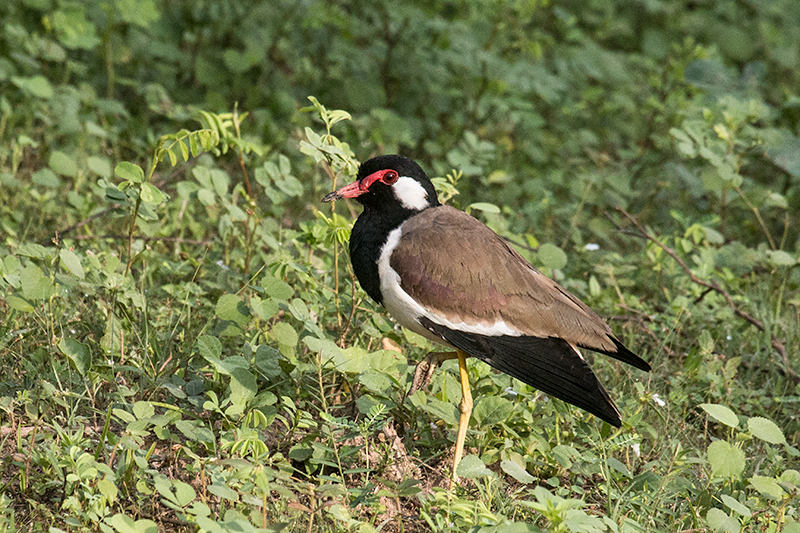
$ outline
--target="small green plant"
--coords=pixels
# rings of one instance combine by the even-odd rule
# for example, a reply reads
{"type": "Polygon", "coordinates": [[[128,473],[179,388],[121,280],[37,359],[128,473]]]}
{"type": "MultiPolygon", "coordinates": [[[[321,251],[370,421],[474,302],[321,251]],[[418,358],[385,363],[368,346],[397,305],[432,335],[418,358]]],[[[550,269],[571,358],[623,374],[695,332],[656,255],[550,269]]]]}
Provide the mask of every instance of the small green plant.
{"type": "MultiPolygon", "coordinates": [[[[713,440],[706,450],[706,460],[711,472],[708,481],[707,491],[714,495],[714,506],[708,508],[706,519],[709,527],[716,531],[738,532],[744,528],[756,527],[760,529],[781,531],[789,522],[786,515],[787,508],[795,506],[800,496],[800,473],[795,469],[778,466],[800,456],[800,450],[787,443],[783,431],[773,422],[767,418],[758,416],[746,418],[745,427],[740,427],[741,417],[725,405],[706,403],[699,406],[721,427],[724,438],[713,440]],[[758,450],[757,457],[765,453],[776,467],[762,470],[759,463],[748,463],[746,450],[758,450]]],[[[792,522],[797,524],[797,520],[793,517],[792,522]]],[[[787,528],[790,532],[795,525],[787,528]]]]}

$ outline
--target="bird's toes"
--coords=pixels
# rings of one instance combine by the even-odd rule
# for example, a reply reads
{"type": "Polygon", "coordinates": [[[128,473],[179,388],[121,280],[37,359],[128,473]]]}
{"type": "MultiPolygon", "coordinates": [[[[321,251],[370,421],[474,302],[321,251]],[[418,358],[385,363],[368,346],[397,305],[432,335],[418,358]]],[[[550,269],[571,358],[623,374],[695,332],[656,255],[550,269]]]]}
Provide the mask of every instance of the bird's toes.
{"type": "Polygon", "coordinates": [[[408,394],[412,395],[418,390],[428,387],[437,368],[444,361],[457,358],[456,352],[430,352],[416,367],[411,387],[408,394]]]}

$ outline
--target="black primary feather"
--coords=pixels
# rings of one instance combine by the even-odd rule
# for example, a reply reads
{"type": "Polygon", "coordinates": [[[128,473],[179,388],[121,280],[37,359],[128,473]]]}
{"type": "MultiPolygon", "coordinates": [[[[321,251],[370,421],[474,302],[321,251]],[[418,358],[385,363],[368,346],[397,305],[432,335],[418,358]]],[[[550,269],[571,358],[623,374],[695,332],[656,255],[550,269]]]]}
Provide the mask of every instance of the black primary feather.
{"type": "Polygon", "coordinates": [[[495,368],[554,397],[583,409],[616,427],[620,427],[621,422],[619,411],[584,359],[564,339],[505,335],[491,336],[454,330],[435,323],[426,318],[421,318],[420,323],[427,329],[453,346],[485,362],[495,368]]]}

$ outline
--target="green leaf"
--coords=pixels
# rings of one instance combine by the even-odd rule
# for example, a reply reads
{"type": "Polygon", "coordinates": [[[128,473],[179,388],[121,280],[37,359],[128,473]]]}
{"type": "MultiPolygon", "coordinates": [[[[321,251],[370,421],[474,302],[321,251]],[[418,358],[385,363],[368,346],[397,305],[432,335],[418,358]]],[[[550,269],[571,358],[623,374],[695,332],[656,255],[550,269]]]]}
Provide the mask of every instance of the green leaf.
{"type": "Polygon", "coordinates": [[[391,350],[376,350],[378,351],[371,352],[363,356],[363,364],[362,369],[380,372],[390,372],[400,363],[406,362],[402,355],[395,351],[391,350]]]}
{"type": "Polygon", "coordinates": [[[765,200],[764,205],[766,207],[776,207],[782,209],[788,209],[788,202],[785,196],[781,194],[775,192],[771,192],[765,200]]]}
{"type": "Polygon", "coordinates": [[[800,474],[797,470],[791,469],[786,469],[781,476],[781,481],[785,482],[790,483],[800,488],[800,474]]]}
{"type": "Polygon", "coordinates": [[[184,436],[192,441],[204,443],[211,443],[215,442],[215,437],[213,432],[207,428],[201,425],[198,421],[184,420],[177,420],[174,425],[184,436]]]}
{"type": "Polygon", "coordinates": [[[358,379],[359,383],[369,390],[380,393],[390,393],[392,384],[392,380],[384,373],[369,370],[359,374],[358,379]]]}
{"type": "MultiPolygon", "coordinates": [[[[424,403],[418,403],[416,405],[434,417],[444,421],[446,425],[453,426],[457,425],[459,420],[458,409],[452,402],[445,402],[435,397],[428,397],[424,403]]],[[[412,404],[417,399],[417,395],[422,395],[422,391],[417,391],[412,398],[412,404]]]]}
{"type": "Polygon", "coordinates": [[[89,347],[76,340],[69,338],[63,338],[59,343],[59,349],[70,359],[81,376],[85,376],[91,366],[91,352],[89,347]]]}
{"type": "Polygon", "coordinates": [[[498,396],[481,396],[476,403],[471,415],[479,427],[490,427],[501,421],[506,420],[514,408],[514,404],[505,398],[498,396]]]}
{"type": "Polygon", "coordinates": [[[470,454],[462,458],[457,467],[457,475],[469,479],[495,475],[492,471],[487,468],[483,462],[478,456],[470,454]]]}
{"type": "Polygon", "coordinates": [[[29,302],[24,299],[12,294],[8,294],[5,298],[6,298],[6,303],[12,308],[19,311],[24,312],[31,312],[35,309],[29,302]]]}
{"type": "Polygon", "coordinates": [[[528,484],[533,482],[537,479],[528,473],[523,467],[516,463],[516,462],[504,459],[500,464],[502,470],[520,483],[528,484]]]}
{"type": "Polygon", "coordinates": [[[351,519],[348,509],[340,504],[330,505],[327,510],[329,514],[338,520],[345,523],[349,523],[351,519]]]}
{"type": "Polygon", "coordinates": [[[61,186],[61,180],[53,171],[48,168],[43,168],[32,174],[32,181],[34,184],[46,187],[53,187],[53,188],[61,186]]]}
{"type": "Polygon", "coordinates": [[[257,382],[255,376],[247,369],[238,367],[231,370],[231,380],[230,384],[231,390],[231,402],[236,406],[243,406],[257,394],[257,382]]]}
{"type": "Polygon", "coordinates": [[[151,402],[143,401],[136,401],[133,406],[133,413],[137,419],[142,420],[152,418],[155,414],[155,410],[153,405],[151,402]]]}
{"type": "Polygon", "coordinates": [[[66,249],[61,249],[59,253],[60,258],[63,264],[72,274],[81,279],[84,279],[85,275],[84,270],[78,257],[73,251],[66,249]]]}
{"type": "Polygon", "coordinates": [[[55,93],[53,88],[49,81],[44,76],[38,75],[31,77],[12,77],[11,79],[12,83],[22,90],[30,94],[35,97],[43,99],[51,99],[55,93]]]}
{"type": "Polygon", "coordinates": [[[333,125],[344,120],[351,120],[351,116],[348,112],[341,110],[333,110],[328,112],[328,124],[333,125]]]}
{"type": "Polygon", "coordinates": [[[196,157],[200,153],[201,149],[198,143],[198,135],[194,134],[189,136],[189,144],[192,157],[196,157]]]}
{"type": "Polygon", "coordinates": [[[76,178],[79,172],[78,166],[72,157],[61,151],[55,150],[50,155],[48,165],[55,173],[68,177],[76,178]]]}
{"type": "Polygon", "coordinates": [[[786,440],[783,432],[775,423],[768,419],[761,417],[753,417],[748,420],[748,429],[754,436],[771,444],[782,444],[786,442],[786,440]]]}
{"type": "Polygon", "coordinates": [[[301,462],[306,460],[312,456],[313,452],[313,448],[308,444],[304,442],[300,442],[292,447],[289,451],[287,456],[292,460],[301,462]]]}
{"type": "Polygon", "coordinates": [[[248,216],[246,212],[237,205],[229,204],[226,207],[228,211],[231,221],[238,222],[243,222],[247,220],[248,216]]]}
{"type": "Polygon", "coordinates": [[[794,177],[800,177],[800,137],[795,136],[786,128],[777,140],[767,147],[766,154],[771,158],[772,162],[794,177]]]}
{"type": "Polygon", "coordinates": [[[196,497],[196,493],[192,486],[180,480],[173,480],[176,503],[183,508],[193,501],[196,497]]]}
{"type": "Polygon", "coordinates": [[[581,453],[569,445],[561,444],[553,448],[553,453],[556,459],[563,468],[568,469],[575,463],[581,460],[581,453]]]}
{"type": "Polygon", "coordinates": [[[238,295],[234,294],[224,294],[218,299],[215,311],[216,316],[223,320],[231,321],[240,326],[244,326],[249,318],[250,311],[238,295]]]}
{"type": "Polygon", "coordinates": [[[203,188],[198,191],[197,194],[198,199],[203,205],[208,206],[213,206],[216,202],[216,197],[212,191],[208,189],[203,188]]]}
{"type": "Polygon", "coordinates": [[[97,483],[97,487],[100,493],[110,502],[114,502],[116,499],[118,494],[118,490],[115,484],[107,478],[102,478],[97,483]]]}
{"type": "Polygon", "coordinates": [[[302,196],[304,189],[302,184],[296,177],[289,175],[274,178],[275,184],[282,192],[291,197],[298,197],[302,196]]]}
{"type": "Polygon", "coordinates": [[[725,239],[723,235],[719,232],[712,228],[704,226],[703,229],[705,236],[709,243],[714,244],[720,245],[725,243],[725,239]]]}
{"type": "Polygon", "coordinates": [[[564,522],[570,532],[581,533],[599,533],[607,530],[599,517],[590,515],[581,509],[570,509],[566,511],[564,522]]]}
{"type": "Polygon", "coordinates": [[[669,132],[678,142],[678,150],[684,155],[691,158],[696,157],[696,151],[694,143],[690,137],[682,130],[675,128],[671,128],[669,132]]]}
{"type": "Polygon", "coordinates": [[[272,332],[278,342],[283,345],[290,346],[296,346],[298,341],[298,335],[291,325],[285,322],[278,322],[272,327],[272,332]]]}
{"type": "Polygon", "coordinates": [[[767,498],[779,501],[782,499],[785,493],[781,487],[774,478],[756,475],[749,479],[752,486],[760,493],[767,498]]]}
{"type": "Polygon", "coordinates": [[[71,5],[67,4],[52,14],[52,24],[60,41],[66,48],[90,50],[102,42],[97,35],[96,26],[86,18],[85,11],[79,4],[71,5]]]}
{"type": "Polygon", "coordinates": [[[142,183],[141,194],[142,201],[152,204],[157,205],[161,204],[168,196],[150,183],[144,182],[146,183],[142,183]]]}
{"type": "Polygon", "coordinates": [[[134,521],[134,519],[122,514],[116,514],[111,517],[104,520],[107,524],[112,526],[118,533],[158,533],[158,527],[152,520],[142,520],[134,521]]]}
{"type": "Polygon", "coordinates": [[[567,264],[567,256],[565,252],[558,247],[550,243],[544,243],[539,246],[538,253],[538,259],[542,266],[555,270],[563,269],[567,264]]]}
{"type": "Polygon", "coordinates": [[[732,478],[739,478],[745,469],[745,454],[740,448],[730,445],[727,441],[719,440],[710,444],[707,451],[707,457],[713,473],[715,477],[732,478]]]}
{"type": "Polygon", "coordinates": [[[739,422],[737,415],[728,407],[718,404],[713,404],[705,403],[700,405],[700,407],[716,420],[728,426],[735,428],[738,426],[739,422]]]}
{"type": "Polygon", "coordinates": [[[787,522],[783,528],[781,533],[800,533],[800,522],[793,522],[789,523],[787,522]]]}
{"type": "Polygon", "coordinates": [[[120,19],[129,24],[135,24],[144,28],[150,25],[151,22],[155,22],[160,16],[155,0],[115,0],[114,5],[116,6],[120,19]]]}
{"type": "Polygon", "coordinates": [[[278,304],[273,299],[269,298],[262,299],[257,296],[253,296],[250,300],[250,307],[255,315],[262,320],[268,320],[278,313],[280,309],[278,304]]]}
{"type": "Polygon", "coordinates": [[[115,175],[126,181],[134,183],[143,183],[145,178],[143,169],[138,165],[125,161],[123,161],[116,165],[115,170],[115,175]]]}
{"type": "Polygon", "coordinates": [[[215,368],[218,372],[224,375],[230,375],[235,369],[240,368],[248,369],[250,366],[249,362],[242,356],[235,355],[220,359],[211,357],[206,358],[215,368]]]}
{"type": "Polygon", "coordinates": [[[281,300],[289,299],[294,293],[294,289],[290,285],[279,279],[269,275],[265,275],[261,281],[261,285],[265,290],[266,294],[271,297],[281,300]]]}
{"type": "Polygon", "coordinates": [[[116,408],[111,411],[118,419],[127,424],[132,424],[130,423],[136,422],[136,417],[130,413],[122,409],[116,408]]]}
{"type": "Polygon", "coordinates": [[[589,289],[590,295],[594,297],[598,297],[602,293],[602,289],[599,282],[596,277],[592,275],[589,280],[589,289]]]}
{"type": "Polygon", "coordinates": [[[96,174],[101,177],[105,178],[109,178],[111,175],[111,169],[110,162],[107,158],[100,156],[89,156],[87,159],[87,165],[90,171],[96,174]]]}
{"type": "Polygon", "coordinates": [[[279,351],[272,347],[265,345],[260,345],[256,350],[254,360],[255,365],[264,375],[268,379],[273,379],[280,376],[282,374],[282,370],[280,364],[282,357],[279,351]]]}
{"type": "Polygon", "coordinates": [[[706,517],[709,527],[714,533],[738,533],[741,528],[739,522],[735,519],[729,516],[723,511],[717,508],[712,508],[708,510],[706,517]]]}
{"type": "Polygon", "coordinates": [[[231,180],[230,176],[225,172],[219,169],[211,169],[210,174],[211,182],[216,193],[220,197],[225,197],[228,193],[231,180]]]}
{"type": "Polygon", "coordinates": [[[213,484],[208,487],[208,491],[217,496],[224,499],[236,502],[238,499],[238,493],[229,487],[217,484],[213,484]]]}
{"type": "Polygon", "coordinates": [[[210,358],[218,359],[222,353],[222,345],[218,338],[208,335],[204,335],[195,340],[195,348],[199,350],[200,355],[207,359],[210,358]]]}
{"type": "Polygon", "coordinates": [[[748,507],[736,500],[730,496],[723,494],[721,497],[722,502],[728,507],[739,515],[747,517],[751,517],[752,513],[748,507]]]}
{"type": "Polygon", "coordinates": [[[767,256],[771,264],[775,266],[792,266],[797,263],[797,259],[790,254],[782,250],[767,250],[767,256]]]}
{"type": "Polygon", "coordinates": [[[615,470],[627,477],[632,477],[630,472],[626,465],[617,459],[613,457],[608,457],[607,462],[608,466],[614,470],[615,470]]]}
{"type": "Polygon", "coordinates": [[[17,255],[27,257],[39,259],[43,259],[48,257],[48,250],[41,245],[34,243],[29,242],[19,246],[16,251],[17,255]]]}
{"type": "Polygon", "coordinates": [[[482,202],[476,202],[478,203],[473,203],[468,206],[466,210],[472,210],[472,209],[492,214],[497,214],[501,212],[500,208],[494,204],[482,202]]]}
{"type": "Polygon", "coordinates": [[[332,340],[316,338],[310,335],[303,338],[303,342],[309,347],[312,352],[320,354],[320,358],[323,365],[331,363],[341,372],[345,372],[358,373],[365,369],[364,361],[365,357],[365,353],[363,349],[356,347],[352,347],[348,349],[347,354],[357,353],[358,355],[351,357],[346,356],[342,351],[332,340]]]}
{"type": "Polygon", "coordinates": [[[23,297],[28,300],[47,299],[52,293],[53,288],[52,281],[43,272],[38,266],[33,265],[29,265],[20,271],[20,280],[23,297]]]}

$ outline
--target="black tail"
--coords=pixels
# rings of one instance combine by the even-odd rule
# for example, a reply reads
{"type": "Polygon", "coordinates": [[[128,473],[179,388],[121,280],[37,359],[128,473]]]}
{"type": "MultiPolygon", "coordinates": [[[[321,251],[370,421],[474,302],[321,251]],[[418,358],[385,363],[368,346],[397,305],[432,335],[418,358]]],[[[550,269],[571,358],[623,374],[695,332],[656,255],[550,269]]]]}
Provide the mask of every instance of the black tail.
{"type": "Polygon", "coordinates": [[[651,368],[650,364],[624,346],[620,341],[613,337],[610,338],[614,342],[616,349],[615,351],[606,351],[591,347],[582,345],[579,347],[584,348],[604,354],[644,371],[650,371],[651,368]]]}
{"type": "Polygon", "coordinates": [[[585,410],[616,427],[621,425],[620,413],[611,399],[586,362],[572,346],[562,339],[525,336],[489,336],[455,330],[434,323],[422,317],[422,325],[455,347],[484,361],[495,368],[546,393],[585,410]]]}

